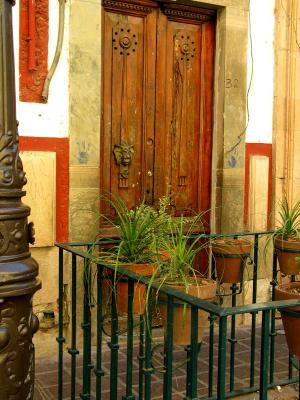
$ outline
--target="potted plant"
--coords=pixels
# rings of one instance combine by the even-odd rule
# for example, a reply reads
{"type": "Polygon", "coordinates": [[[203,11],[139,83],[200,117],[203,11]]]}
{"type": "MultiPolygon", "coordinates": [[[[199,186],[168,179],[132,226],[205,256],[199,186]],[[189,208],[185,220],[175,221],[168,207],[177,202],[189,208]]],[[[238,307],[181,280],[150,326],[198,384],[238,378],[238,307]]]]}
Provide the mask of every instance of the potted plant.
{"type": "Polygon", "coordinates": [[[242,282],[244,267],[245,267],[246,259],[250,256],[251,250],[251,242],[245,239],[223,238],[212,240],[212,254],[214,259],[215,265],[215,269],[217,278],[220,283],[237,283],[242,282]]]}
{"type": "Polygon", "coordinates": [[[277,227],[272,235],[274,242],[274,248],[277,254],[280,270],[284,275],[296,275],[299,273],[300,265],[295,258],[300,256],[300,201],[297,201],[294,205],[290,206],[286,198],[286,196],[279,204],[279,226],[277,227]]]}
{"type": "MultiPolygon", "coordinates": [[[[169,221],[169,231],[171,234],[169,237],[165,236],[164,240],[163,249],[168,255],[167,259],[157,261],[157,267],[153,274],[148,287],[148,293],[150,293],[152,282],[158,282],[161,289],[164,285],[168,285],[177,290],[202,299],[211,300],[215,297],[216,291],[216,283],[212,280],[204,277],[194,268],[193,264],[196,255],[202,248],[199,244],[201,235],[192,240],[189,232],[185,232],[185,223],[183,217],[178,221],[169,221]]],[[[173,343],[177,345],[186,345],[190,344],[191,336],[191,311],[189,305],[175,298],[174,299],[173,334],[173,343]]],[[[157,293],[158,301],[158,305],[162,318],[165,335],[167,331],[167,296],[159,288],[157,293]]],[[[198,339],[201,343],[204,328],[208,322],[208,315],[205,311],[199,310],[198,317],[198,339]]],[[[192,232],[192,226],[188,229],[192,232]]]]}
{"type": "MultiPolygon", "coordinates": [[[[112,233],[113,230],[118,238],[117,243],[113,245],[108,249],[97,254],[97,258],[99,262],[104,262],[115,267],[114,272],[107,268],[107,273],[113,282],[113,291],[116,295],[117,301],[117,309],[119,314],[127,313],[128,284],[125,276],[118,272],[119,266],[143,276],[151,276],[156,268],[156,260],[162,256],[159,250],[161,239],[164,235],[169,217],[166,211],[168,204],[168,199],[164,198],[160,199],[158,211],[152,207],[147,205],[143,202],[132,209],[129,209],[124,201],[120,198],[113,196],[107,200],[117,215],[115,219],[103,216],[103,218],[112,233]]],[[[145,285],[137,282],[134,286],[133,314],[143,314],[145,307],[145,298],[146,290],[145,285]]],[[[107,236],[107,230],[103,223],[96,241],[107,236]]]]}
{"type": "MultiPolygon", "coordinates": [[[[299,341],[300,333],[300,306],[281,310],[281,315],[286,336],[289,352],[294,355],[300,357],[300,339],[299,341]]],[[[275,288],[275,300],[288,300],[295,299],[300,300],[300,282],[293,282],[290,283],[279,285],[275,288]]]]}

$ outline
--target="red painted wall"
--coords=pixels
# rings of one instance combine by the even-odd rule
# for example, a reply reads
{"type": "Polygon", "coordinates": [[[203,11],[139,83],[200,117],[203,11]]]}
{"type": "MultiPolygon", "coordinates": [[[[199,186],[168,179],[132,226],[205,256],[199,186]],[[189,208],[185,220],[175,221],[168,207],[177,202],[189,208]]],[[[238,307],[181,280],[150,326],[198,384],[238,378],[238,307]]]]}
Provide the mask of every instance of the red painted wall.
{"type": "Polygon", "coordinates": [[[250,168],[250,157],[254,155],[261,155],[269,157],[269,162],[268,197],[268,208],[267,212],[268,218],[268,226],[270,227],[271,202],[272,190],[272,144],[258,143],[246,143],[246,147],[245,170],[245,186],[244,209],[244,222],[247,227],[248,220],[248,214],[249,190],[250,168]]]}
{"type": "Polygon", "coordinates": [[[26,102],[42,102],[41,96],[44,83],[48,70],[48,48],[49,26],[49,21],[48,0],[20,0],[20,20],[19,37],[20,41],[19,56],[19,66],[20,100],[26,102]]]}
{"type": "Polygon", "coordinates": [[[69,140],[66,138],[52,138],[30,137],[19,137],[20,143],[20,151],[52,151],[56,152],[56,242],[68,242],[69,232],[68,233],[69,220],[68,216],[69,200],[69,140]]]}

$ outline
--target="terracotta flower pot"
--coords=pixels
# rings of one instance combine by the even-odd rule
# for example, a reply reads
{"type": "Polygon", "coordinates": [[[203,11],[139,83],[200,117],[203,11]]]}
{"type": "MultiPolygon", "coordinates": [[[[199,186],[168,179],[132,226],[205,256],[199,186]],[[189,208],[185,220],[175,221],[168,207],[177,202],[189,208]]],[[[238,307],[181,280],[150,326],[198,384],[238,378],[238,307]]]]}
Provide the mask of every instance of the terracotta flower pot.
{"type": "MultiPolygon", "coordinates": [[[[118,314],[128,314],[128,281],[126,277],[119,274],[117,276],[117,287],[116,291],[117,295],[117,308],[118,314]]],[[[133,314],[140,315],[144,313],[145,309],[146,292],[147,288],[144,284],[136,282],[134,285],[133,310],[133,314]]],[[[155,270],[156,265],[152,263],[147,264],[131,264],[121,265],[125,268],[142,276],[151,277],[155,270]]]]}
{"type": "Polygon", "coordinates": [[[249,240],[243,239],[225,239],[217,239],[212,242],[212,251],[215,262],[216,272],[218,280],[222,283],[236,283],[240,282],[247,256],[250,255],[251,249],[251,244],[249,240]]]}
{"type": "MultiPolygon", "coordinates": [[[[191,342],[191,310],[189,306],[184,307],[184,303],[174,297],[173,334],[173,345],[189,345],[191,342]]],[[[216,284],[214,281],[207,279],[201,279],[198,284],[191,284],[188,289],[187,293],[193,296],[210,301],[216,296],[216,284]]],[[[159,292],[159,301],[158,306],[161,314],[163,327],[164,327],[164,334],[167,335],[167,295],[159,292]]],[[[208,313],[199,309],[198,314],[198,342],[200,343],[202,340],[204,328],[208,325],[208,313]]],[[[186,287],[183,285],[177,285],[175,284],[171,287],[182,292],[186,292],[186,287]]]]}
{"type": "MultiPolygon", "coordinates": [[[[300,306],[286,309],[281,311],[281,315],[286,337],[287,342],[290,353],[299,357],[300,357],[300,306]]],[[[296,299],[300,300],[300,293],[291,292],[291,290],[296,289],[300,286],[300,282],[295,282],[291,283],[285,284],[275,287],[275,300],[287,300],[296,299]]]]}
{"type": "Polygon", "coordinates": [[[300,270],[300,263],[296,263],[295,257],[300,257],[300,239],[295,237],[289,237],[285,238],[280,236],[274,238],[274,247],[277,253],[280,270],[283,274],[288,275],[297,275],[300,270]]]}

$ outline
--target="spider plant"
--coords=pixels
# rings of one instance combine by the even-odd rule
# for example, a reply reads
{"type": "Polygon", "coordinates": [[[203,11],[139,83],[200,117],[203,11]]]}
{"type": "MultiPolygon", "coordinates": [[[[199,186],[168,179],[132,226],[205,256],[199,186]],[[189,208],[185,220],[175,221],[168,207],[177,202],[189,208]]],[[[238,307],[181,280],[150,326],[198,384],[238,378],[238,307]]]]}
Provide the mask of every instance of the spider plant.
{"type": "Polygon", "coordinates": [[[290,237],[299,235],[300,227],[300,201],[297,201],[294,205],[290,206],[286,197],[279,203],[279,214],[280,218],[278,222],[279,222],[279,226],[275,230],[273,236],[277,236],[290,237]]]}
{"type": "Polygon", "coordinates": [[[168,257],[157,260],[157,268],[151,279],[158,281],[161,285],[174,283],[182,285],[188,290],[191,281],[196,280],[201,276],[194,267],[195,258],[199,251],[200,251],[207,247],[207,243],[203,244],[200,240],[204,238],[200,235],[193,237],[192,234],[194,227],[198,225],[201,220],[202,214],[195,216],[193,220],[189,219],[189,228],[186,232],[186,220],[182,217],[176,221],[170,220],[168,222],[168,229],[169,235],[163,237],[160,247],[168,257]]]}
{"type": "MultiPolygon", "coordinates": [[[[109,278],[113,278],[112,293],[116,296],[118,312],[122,314],[128,312],[127,308],[128,284],[126,277],[122,276],[118,267],[123,267],[132,271],[142,276],[151,276],[155,270],[156,266],[156,261],[160,256],[160,247],[166,232],[168,226],[168,222],[171,217],[167,214],[168,198],[160,198],[158,210],[142,202],[132,209],[129,209],[126,204],[121,198],[111,195],[107,200],[115,212],[117,218],[113,219],[103,215],[101,220],[111,227],[115,228],[118,238],[117,242],[108,249],[100,251],[96,254],[98,262],[102,262],[115,267],[113,273],[109,268],[107,271],[109,278]]],[[[143,314],[145,306],[144,302],[146,295],[146,286],[136,281],[134,287],[134,297],[133,312],[136,314],[143,314]]],[[[101,238],[105,236],[105,229],[100,229],[96,242],[97,244],[101,238]]],[[[96,246],[94,246],[94,251],[96,250],[96,246]]]]}
{"type": "MultiPolygon", "coordinates": [[[[170,218],[167,213],[168,201],[166,197],[160,199],[158,210],[142,202],[132,209],[129,209],[124,201],[120,197],[112,196],[107,200],[117,215],[114,219],[102,215],[102,219],[107,225],[115,227],[119,239],[118,243],[109,250],[97,256],[109,263],[122,263],[143,264],[153,261],[156,255],[163,237],[166,233],[168,226],[168,222],[170,218]]],[[[101,228],[95,241],[97,241],[103,237],[103,231],[101,228]]]]}
{"type": "MultiPolygon", "coordinates": [[[[207,243],[202,243],[203,236],[199,235],[194,237],[192,235],[194,225],[200,223],[202,215],[198,215],[194,220],[189,227],[188,232],[185,232],[185,223],[184,218],[180,218],[179,223],[169,222],[169,226],[170,236],[164,238],[163,248],[168,256],[164,259],[158,259],[156,268],[149,282],[147,294],[149,300],[152,289],[153,282],[158,282],[159,286],[157,291],[158,303],[166,335],[167,315],[167,296],[163,292],[163,285],[171,285],[176,290],[183,291],[190,295],[209,300],[214,298],[216,291],[216,283],[213,281],[204,277],[195,269],[194,264],[197,253],[207,247],[207,243]]],[[[186,345],[190,343],[191,331],[191,314],[189,305],[178,300],[175,295],[174,304],[173,343],[179,345],[186,345]]],[[[208,316],[206,312],[199,310],[198,338],[200,342],[204,331],[203,330],[207,323],[208,316]]]]}
{"type": "Polygon", "coordinates": [[[273,238],[275,250],[277,254],[281,272],[286,275],[296,275],[299,273],[300,265],[298,261],[300,254],[300,201],[298,201],[291,206],[285,196],[284,198],[279,204],[279,226],[274,231],[271,237],[273,238]]]}

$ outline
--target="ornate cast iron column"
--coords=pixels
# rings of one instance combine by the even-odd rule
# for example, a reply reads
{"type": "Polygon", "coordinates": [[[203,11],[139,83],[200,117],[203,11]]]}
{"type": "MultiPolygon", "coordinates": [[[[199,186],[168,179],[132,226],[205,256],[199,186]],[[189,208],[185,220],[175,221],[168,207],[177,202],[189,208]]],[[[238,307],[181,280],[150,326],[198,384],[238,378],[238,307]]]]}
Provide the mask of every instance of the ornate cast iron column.
{"type": "Polygon", "coordinates": [[[34,347],[32,343],[32,337],[38,328],[38,321],[32,312],[32,296],[41,287],[40,283],[36,278],[38,274],[38,265],[31,257],[28,244],[34,241],[32,224],[28,224],[27,218],[30,213],[30,208],[22,204],[21,198],[25,193],[21,188],[27,183],[18,151],[18,141],[16,117],[15,83],[14,66],[12,24],[12,10],[13,2],[9,0],[0,0],[0,400],[32,400],[33,396],[34,376],[34,347]]]}

